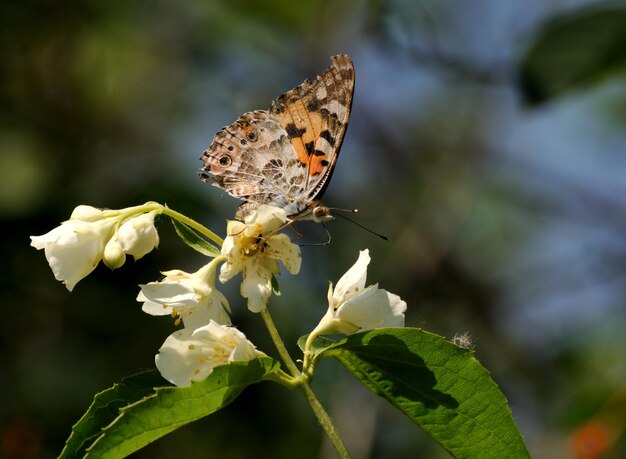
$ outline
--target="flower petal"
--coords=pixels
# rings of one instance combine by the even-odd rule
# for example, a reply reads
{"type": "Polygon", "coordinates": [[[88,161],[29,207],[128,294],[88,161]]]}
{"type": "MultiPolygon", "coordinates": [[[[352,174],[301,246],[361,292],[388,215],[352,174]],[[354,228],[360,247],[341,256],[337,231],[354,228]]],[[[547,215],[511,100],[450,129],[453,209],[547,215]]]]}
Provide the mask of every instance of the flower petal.
{"type": "Polygon", "coordinates": [[[406,303],[398,296],[382,289],[378,289],[377,284],[369,287],[359,294],[340,306],[336,312],[336,318],[353,324],[359,327],[359,331],[363,331],[381,327],[404,326],[404,313],[406,310],[406,303]]]}
{"type": "MultiPolygon", "coordinates": [[[[271,282],[271,272],[260,266],[253,268],[249,268],[244,271],[244,277],[240,289],[241,295],[248,299],[248,307],[251,312],[260,312],[265,308],[272,291],[271,282]]],[[[247,264],[253,264],[251,259],[247,264]]]]}
{"type": "Polygon", "coordinates": [[[76,284],[93,271],[101,259],[104,248],[104,238],[99,230],[99,225],[71,220],[41,236],[31,236],[31,245],[38,249],[44,249],[46,258],[57,280],[62,281],[71,292],[76,284]]]}
{"type": "Polygon", "coordinates": [[[212,359],[215,365],[240,360],[250,360],[257,357],[257,352],[255,346],[248,340],[243,332],[234,327],[220,325],[212,321],[205,326],[198,329],[194,332],[194,337],[204,340],[205,343],[210,343],[213,347],[212,359]]]}
{"type": "Polygon", "coordinates": [[[208,324],[195,330],[185,329],[175,332],[167,338],[155,359],[156,365],[163,377],[178,386],[185,386],[190,385],[192,381],[202,380],[212,372],[215,366],[221,365],[237,360],[250,360],[257,357],[257,352],[253,344],[237,329],[220,325],[211,320],[208,324]]]}
{"type": "Polygon", "coordinates": [[[142,307],[142,311],[150,315],[156,316],[171,315],[172,311],[172,307],[168,305],[151,301],[145,297],[141,291],[136,298],[138,302],[143,302],[142,307]]]}
{"type": "Polygon", "coordinates": [[[277,234],[270,237],[265,248],[265,256],[282,261],[283,264],[290,273],[295,275],[299,272],[301,265],[301,254],[300,249],[296,244],[292,243],[288,236],[284,234],[277,234]]]}
{"type": "Polygon", "coordinates": [[[333,294],[333,304],[336,308],[342,303],[350,299],[364,290],[366,281],[367,271],[367,267],[370,261],[369,251],[367,249],[360,251],[358,259],[354,265],[340,278],[335,287],[333,294]]]}
{"type": "Polygon", "coordinates": [[[166,282],[153,282],[146,284],[140,285],[142,292],[148,300],[158,303],[163,304],[181,306],[196,304],[199,300],[198,295],[188,283],[178,282],[166,282]]]}
{"type": "Polygon", "coordinates": [[[193,330],[187,329],[183,329],[175,332],[166,339],[155,358],[156,367],[165,379],[178,386],[186,386],[190,385],[192,380],[202,380],[212,372],[213,367],[208,361],[204,351],[202,341],[193,337],[193,330]]]}
{"type": "Polygon", "coordinates": [[[238,263],[225,263],[221,265],[220,270],[219,279],[221,283],[225,283],[244,269],[244,264],[240,262],[238,263]]]}
{"type": "Polygon", "coordinates": [[[215,288],[215,271],[220,259],[215,259],[194,273],[188,273],[178,270],[174,270],[163,272],[166,277],[161,281],[140,285],[141,291],[137,297],[137,301],[143,302],[142,311],[152,315],[163,315],[170,314],[178,320],[182,319],[186,328],[195,329],[207,324],[212,320],[220,324],[230,325],[230,319],[227,313],[230,309],[228,302],[222,293],[215,288]]]}
{"type": "Polygon", "coordinates": [[[263,234],[268,234],[278,229],[286,223],[287,217],[285,210],[277,207],[266,205],[260,205],[246,220],[247,225],[255,223],[261,225],[263,229],[263,234]]]}
{"type": "Polygon", "coordinates": [[[185,328],[192,329],[196,329],[206,325],[212,321],[222,325],[231,325],[232,323],[227,312],[229,308],[228,302],[222,293],[214,289],[211,295],[195,307],[185,314],[184,311],[180,311],[185,328]]]}

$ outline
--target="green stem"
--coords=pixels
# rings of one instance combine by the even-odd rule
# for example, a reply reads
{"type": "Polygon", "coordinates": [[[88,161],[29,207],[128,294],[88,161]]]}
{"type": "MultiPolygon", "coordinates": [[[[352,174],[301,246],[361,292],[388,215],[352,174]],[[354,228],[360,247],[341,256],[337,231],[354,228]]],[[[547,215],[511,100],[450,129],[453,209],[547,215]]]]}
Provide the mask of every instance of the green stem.
{"type": "Polygon", "coordinates": [[[145,213],[155,211],[160,214],[163,214],[175,219],[199,232],[220,246],[223,244],[223,239],[204,226],[192,219],[158,202],[151,201],[144,204],[119,210],[112,210],[104,211],[105,216],[109,216],[111,217],[120,215],[131,216],[138,213],[145,213]]]}
{"type": "Polygon", "coordinates": [[[262,379],[276,382],[290,389],[294,389],[299,388],[306,378],[303,374],[298,378],[294,378],[283,371],[279,369],[277,373],[271,372],[264,376],[262,379]]]}
{"type": "Polygon", "coordinates": [[[223,239],[204,226],[192,219],[182,214],[171,209],[164,205],[161,213],[162,213],[173,218],[186,225],[194,229],[202,234],[220,246],[223,244],[223,239]]]}
{"type": "Polygon", "coordinates": [[[286,367],[294,378],[298,378],[301,374],[299,370],[289,354],[281,337],[280,336],[267,307],[261,312],[261,315],[277,350],[286,367]]]}
{"type": "Polygon", "coordinates": [[[312,409],[321,426],[328,436],[339,457],[343,459],[349,459],[350,455],[330,417],[324,408],[308,383],[308,376],[301,373],[290,356],[282,340],[267,308],[260,313],[280,356],[293,377],[298,382],[297,387],[304,395],[312,409]]]}
{"type": "Polygon", "coordinates": [[[300,387],[300,389],[303,393],[316,416],[321,426],[324,430],[329,438],[339,457],[343,459],[349,459],[350,455],[331,419],[329,415],[324,408],[308,383],[304,382],[300,387]]]}
{"type": "Polygon", "coordinates": [[[314,329],[307,338],[304,348],[304,356],[302,368],[304,373],[308,375],[312,376],[313,370],[314,370],[313,365],[311,361],[311,347],[315,339],[318,335],[314,329]]]}

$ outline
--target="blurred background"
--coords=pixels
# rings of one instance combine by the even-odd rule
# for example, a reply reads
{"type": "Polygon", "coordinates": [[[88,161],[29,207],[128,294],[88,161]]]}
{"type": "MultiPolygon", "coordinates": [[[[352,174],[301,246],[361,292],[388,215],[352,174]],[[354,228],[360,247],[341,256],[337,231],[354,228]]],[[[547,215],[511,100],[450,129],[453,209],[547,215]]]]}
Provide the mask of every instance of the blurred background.
{"type": "MultiPolygon", "coordinates": [[[[273,316],[295,356],[295,339],[312,329],[326,309],[326,287],[355,262],[359,249],[371,249],[369,279],[408,301],[407,324],[449,337],[468,334],[479,358],[508,398],[515,419],[534,458],[626,458],[626,98],[626,4],[568,0],[487,0],[303,1],[72,2],[64,1],[0,2],[0,214],[2,228],[1,303],[5,314],[0,333],[0,457],[25,459],[55,457],[95,393],[136,372],[154,367],[154,355],[174,326],[168,318],[146,316],[135,300],[139,284],[159,279],[159,271],[176,268],[194,272],[203,261],[177,239],[168,221],[160,221],[160,249],[114,272],[100,266],[70,293],[51,274],[43,254],[29,246],[29,235],[42,235],[66,219],[78,203],[118,209],[154,199],[201,221],[221,235],[238,202],[219,190],[198,180],[199,156],[219,129],[249,110],[267,108],[273,98],[325,70],[333,53],[348,53],[355,63],[357,79],[351,121],[325,204],[359,209],[358,221],[390,237],[387,243],[343,220],[330,222],[331,246],[303,248],[303,270],[299,276],[281,275],[282,296],[271,301],[273,316]]],[[[172,433],[132,457],[335,458],[301,396],[269,383],[249,388],[225,410],[172,433]]],[[[329,409],[355,458],[446,458],[448,454],[406,418],[363,390],[337,362],[323,361],[313,386],[329,409]]],[[[259,318],[248,313],[233,281],[223,287],[235,311],[234,322],[264,351],[275,353],[259,318]]],[[[325,241],[324,230],[313,224],[300,224],[306,242],[325,241]]]]}

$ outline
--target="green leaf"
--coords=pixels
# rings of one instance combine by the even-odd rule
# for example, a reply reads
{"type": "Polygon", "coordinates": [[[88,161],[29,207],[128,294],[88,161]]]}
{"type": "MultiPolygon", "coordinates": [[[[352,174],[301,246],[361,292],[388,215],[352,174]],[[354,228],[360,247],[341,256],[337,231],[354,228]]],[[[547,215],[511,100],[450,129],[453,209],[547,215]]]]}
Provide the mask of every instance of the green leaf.
{"type": "Polygon", "coordinates": [[[101,434],[101,429],[112,422],[119,414],[121,408],[154,393],[154,387],[168,385],[169,383],[161,377],[158,371],[152,370],[134,375],[123,379],[121,383],[116,384],[112,387],[96,395],[93,403],[85,414],[72,428],[72,432],[59,458],[69,458],[82,457],[85,453],[86,448],[101,434]]]}
{"type": "MultiPolygon", "coordinates": [[[[326,350],[330,346],[336,344],[336,340],[334,340],[321,336],[319,336],[314,339],[310,351],[312,356],[314,357],[326,350]]],[[[297,343],[300,349],[304,352],[305,348],[306,341],[309,335],[304,335],[298,339],[297,343]]]]}
{"type": "Polygon", "coordinates": [[[375,393],[388,401],[420,426],[456,458],[527,458],[529,454],[513,420],[507,401],[484,367],[475,359],[471,350],[458,347],[442,337],[414,328],[384,328],[349,336],[324,351],[324,356],[335,357],[364,384],[375,393]]]}
{"type": "MultiPolygon", "coordinates": [[[[144,387],[143,382],[137,386],[142,388],[133,392],[135,396],[127,397],[119,396],[119,386],[128,385],[127,380],[97,395],[93,405],[73,429],[73,432],[60,458],[78,457],[82,456],[92,458],[119,458],[127,456],[163,436],[184,425],[208,415],[224,407],[234,400],[248,385],[259,382],[270,373],[279,372],[279,363],[271,358],[260,358],[254,360],[217,366],[207,378],[188,387],[144,387]],[[106,408],[107,412],[105,416],[97,416],[97,411],[106,408]]],[[[162,385],[165,381],[155,372],[147,372],[156,384],[162,385]]]]}
{"type": "Polygon", "coordinates": [[[220,255],[220,249],[215,246],[202,237],[194,230],[187,225],[173,218],[170,218],[176,231],[180,238],[190,247],[208,257],[215,257],[220,255]]]}
{"type": "Polygon", "coordinates": [[[626,70],[626,7],[604,5],[600,7],[589,8],[557,18],[545,26],[527,52],[521,63],[521,89],[527,101],[531,103],[541,103],[572,89],[600,81],[615,72],[626,70]]]}
{"type": "Polygon", "coordinates": [[[280,287],[278,281],[274,275],[272,275],[271,279],[271,283],[272,289],[274,293],[276,296],[280,296],[281,294],[280,287]]]}

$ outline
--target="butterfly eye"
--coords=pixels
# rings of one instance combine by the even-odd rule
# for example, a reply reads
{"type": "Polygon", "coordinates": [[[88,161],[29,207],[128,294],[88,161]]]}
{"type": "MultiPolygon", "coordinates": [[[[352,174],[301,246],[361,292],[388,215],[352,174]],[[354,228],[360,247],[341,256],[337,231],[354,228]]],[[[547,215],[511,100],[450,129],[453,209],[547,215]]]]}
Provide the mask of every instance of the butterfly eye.
{"type": "Polygon", "coordinates": [[[220,157],[218,161],[220,166],[227,167],[231,165],[232,164],[232,160],[230,156],[226,155],[224,155],[220,157]]]}
{"type": "Polygon", "coordinates": [[[325,206],[320,205],[313,208],[312,212],[314,221],[319,222],[323,222],[334,219],[334,217],[331,212],[331,209],[325,206]]]}
{"type": "Polygon", "coordinates": [[[252,142],[255,142],[258,138],[258,136],[256,132],[254,131],[249,131],[247,134],[247,139],[252,142]]]}

